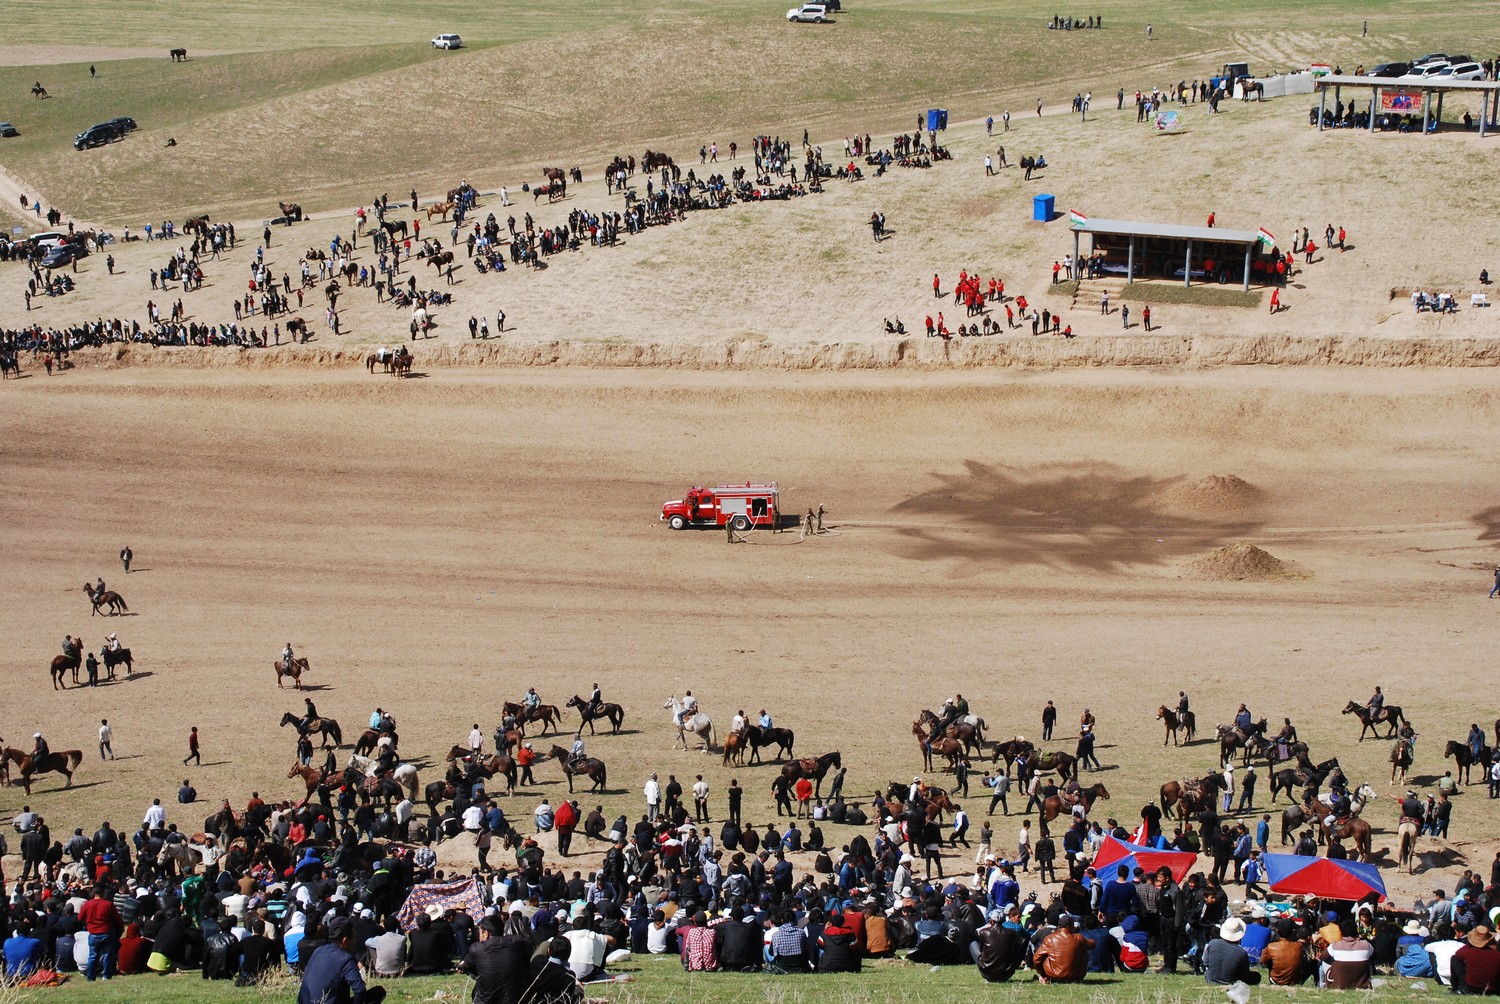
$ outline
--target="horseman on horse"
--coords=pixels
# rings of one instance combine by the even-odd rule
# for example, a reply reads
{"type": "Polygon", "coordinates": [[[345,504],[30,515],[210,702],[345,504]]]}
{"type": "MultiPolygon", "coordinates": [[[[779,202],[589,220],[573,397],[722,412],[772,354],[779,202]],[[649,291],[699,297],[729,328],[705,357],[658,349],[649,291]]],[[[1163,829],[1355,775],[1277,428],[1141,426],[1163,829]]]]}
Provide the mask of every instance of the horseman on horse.
{"type": "Polygon", "coordinates": [[[285,645],[281,655],[282,663],[284,672],[290,675],[293,669],[294,655],[292,644],[289,640],[285,645]]]}
{"type": "Polygon", "coordinates": [[[699,708],[697,699],[689,688],[685,693],[680,710],[675,721],[679,728],[684,727],[686,722],[698,713],[699,708]]]}
{"type": "Polygon", "coordinates": [[[81,657],[81,640],[75,640],[70,634],[66,634],[61,644],[62,652],[64,656],[70,659],[77,659],[81,657]]]}

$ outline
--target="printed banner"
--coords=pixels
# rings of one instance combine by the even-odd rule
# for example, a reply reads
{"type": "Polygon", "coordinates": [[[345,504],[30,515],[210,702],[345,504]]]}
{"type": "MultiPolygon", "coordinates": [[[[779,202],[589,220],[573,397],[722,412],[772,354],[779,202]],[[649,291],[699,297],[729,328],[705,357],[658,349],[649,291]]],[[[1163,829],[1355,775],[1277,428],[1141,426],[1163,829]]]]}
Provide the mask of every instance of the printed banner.
{"type": "Polygon", "coordinates": [[[1423,93],[1419,91],[1395,90],[1382,90],[1380,97],[1380,107],[1383,112],[1403,114],[1421,114],[1423,110],[1423,93]]]}
{"type": "Polygon", "coordinates": [[[1180,121],[1179,113],[1174,110],[1163,110],[1156,113],[1154,120],[1155,130],[1160,131],[1170,131],[1179,127],[1180,121]]]}

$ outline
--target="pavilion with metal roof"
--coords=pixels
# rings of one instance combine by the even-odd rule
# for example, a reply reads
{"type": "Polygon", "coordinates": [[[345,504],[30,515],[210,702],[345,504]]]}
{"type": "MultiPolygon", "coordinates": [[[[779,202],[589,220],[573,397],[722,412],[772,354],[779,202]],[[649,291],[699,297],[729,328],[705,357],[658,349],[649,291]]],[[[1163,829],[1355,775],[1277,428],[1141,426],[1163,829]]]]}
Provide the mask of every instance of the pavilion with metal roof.
{"type": "Polygon", "coordinates": [[[1253,272],[1270,276],[1275,274],[1256,268],[1256,247],[1264,239],[1259,231],[1088,218],[1071,226],[1074,237],[1074,261],[1080,261],[1081,237],[1086,234],[1091,238],[1091,256],[1103,256],[1102,268],[1106,274],[1121,275],[1131,284],[1138,278],[1182,278],[1185,286],[1190,286],[1194,279],[1211,282],[1232,279],[1237,271],[1243,288],[1249,290],[1253,272]]]}
{"type": "Polygon", "coordinates": [[[1329,74],[1317,78],[1313,84],[1319,93],[1318,130],[1323,131],[1329,89],[1333,90],[1336,103],[1340,101],[1342,88],[1369,89],[1372,95],[1367,131],[1374,132],[1377,115],[1415,115],[1420,107],[1423,134],[1427,133],[1441,120],[1444,94],[1450,92],[1482,94],[1479,135],[1483,139],[1488,128],[1500,120],[1500,80],[1459,80],[1438,76],[1407,76],[1391,78],[1329,74]],[[1432,100],[1433,94],[1437,96],[1435,109],[1432,100]]]}

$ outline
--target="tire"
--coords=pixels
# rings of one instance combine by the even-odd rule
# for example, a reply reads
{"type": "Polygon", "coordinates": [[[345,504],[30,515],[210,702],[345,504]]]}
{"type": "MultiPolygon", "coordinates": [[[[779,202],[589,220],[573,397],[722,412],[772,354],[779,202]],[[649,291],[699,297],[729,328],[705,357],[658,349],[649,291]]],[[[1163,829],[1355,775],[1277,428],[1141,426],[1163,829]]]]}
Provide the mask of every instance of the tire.
{"type": "Polygon", "coordinates": [[[741,533],[748,531],[752,526],[747,516],[742,514],[734,516],[731,520],[731,525],[734,530],[741,533]]]}
{"type": "Polygon", "coordinates": [[[674,530],[683,530],[687,528],[688,524],[686,518],[679,514],[670,517],[668,521],[670,527],[674,530]]]}

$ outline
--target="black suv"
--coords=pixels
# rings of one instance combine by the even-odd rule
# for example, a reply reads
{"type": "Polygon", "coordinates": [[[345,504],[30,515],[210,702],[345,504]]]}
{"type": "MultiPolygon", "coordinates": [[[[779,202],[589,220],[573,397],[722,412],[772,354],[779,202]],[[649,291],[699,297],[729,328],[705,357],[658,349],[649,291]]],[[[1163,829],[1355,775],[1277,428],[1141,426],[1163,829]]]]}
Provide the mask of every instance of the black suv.
{"type": "Polygon", "coordinates": [[[1404,76],[1408,73],[1410,68],[1408,64],[1403,62],[1390,62],[1375,66],[1366,73],[1366,77],[1393,78],[1404,76]]]}
{"type": "Polygon", "coordinates": [[[117,128],[122,135],[135,131],[138,127],[134,119],[128,116],[124,116],[109,120],[109,121],[103,124],[117,128]]]}
{"type": "Polygon", "coordinates": [[[74,146],[77,151],[103,145],[121,138],[124,134],[119,127],[111,123],[102,123],[90,127],[75,138],[74,146]]]}

